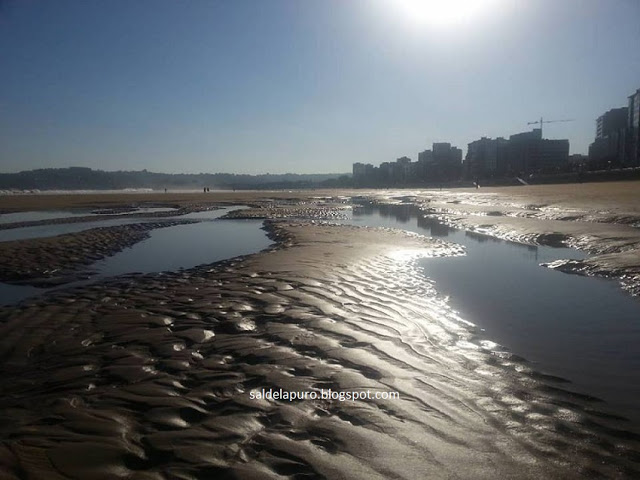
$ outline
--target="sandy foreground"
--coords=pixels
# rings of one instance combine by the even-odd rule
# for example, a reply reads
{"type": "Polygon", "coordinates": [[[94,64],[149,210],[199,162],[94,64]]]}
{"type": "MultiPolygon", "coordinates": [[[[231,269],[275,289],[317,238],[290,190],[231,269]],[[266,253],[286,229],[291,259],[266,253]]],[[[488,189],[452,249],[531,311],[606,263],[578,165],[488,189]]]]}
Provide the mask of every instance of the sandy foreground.
{"type": "MultiPolygon", "coordinates": [[[[397,231],[339,226],[286,217],[311,216],[319,199],[331,197],[334,203],[353,195],[386,202],[410,202],[451,225],[530,243],[564,243],[582,248],[594,254],[582,263],[555,266],[580,273],[615,275],[631,293],[638,286],[640,231],[640,182],[621,183],[447,191],[261,192],[175,196],[163,202],[184,206],[231,202],[255,207],[246,215],[285,219],[266,221],[275,246],[267,252],[180,272],[121,278],[0,309],[0,479],[83,479],[96,478],[169,479],[242,478],[636,478],[640,477],[640,437],[625,421],[603,412],[593,399],[563,390],[562,382],[534,371],[515,356],[492,350],[477,330],[436,297],[432,284],[416,272],[412,260],[418,256],[460,255],[462,248],[438,240],[397,231]],[[398,393],[399,398],[342,399],[320,397],[329,392],[398,393]],[[294,400],[259,398],[262,391],[316,393],[317,398],[294,400]]],[[[147,196],[42,196],[1,197],[0,210],[47,208],[56,209],[148,201],[147,196]]]]}

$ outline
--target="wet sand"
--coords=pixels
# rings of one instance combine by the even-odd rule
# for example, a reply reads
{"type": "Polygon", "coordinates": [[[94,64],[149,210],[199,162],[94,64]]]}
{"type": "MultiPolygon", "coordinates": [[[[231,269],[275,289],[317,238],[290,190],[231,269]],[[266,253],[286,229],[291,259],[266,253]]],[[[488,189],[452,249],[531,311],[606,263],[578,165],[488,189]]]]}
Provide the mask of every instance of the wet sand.
{"type": "MultiPolygon", "coordinates": [[[[396,231],[286,220],[266,223],[276,247],[267,252],[175,273],[125,277],[0,309],[0,470],[6,478],[128,478],[132,479],[279,478],[637,478],[640,474],[640,437],[627,422],[606,413],[596,399],[563,390],[563,380],[541,375],[515,356],[494,350],[475,328],[460,318],[436,295],[432,284],[416,272],[412,259],[418,256],[460,255],[462,248],[442,241],[396,231]],[[307,391],[315,389],[397,391],[400,399],[347,401],[315,399],[292,402],[251,398],[260,389],[307,391]]],[[[474,196],[474,192],[438,192],[377,192],[368,194],[385,201],[410,200],[435,211],[448,222],[478,228],[491,224],[496,235],[511,235],[528,242],[583,240],[587,249],[604,242],[614,256],[621,245],[636,245],[630,225],[462,212],[480,203],[507,211],[545,212],[508,205],[526,200],[526,196],[474,196]]],[[[633,209],[621,208],[615,215],[634,215],[633,209]]],[[[632,267],[634,254],[625,263],[632,267]]]]}

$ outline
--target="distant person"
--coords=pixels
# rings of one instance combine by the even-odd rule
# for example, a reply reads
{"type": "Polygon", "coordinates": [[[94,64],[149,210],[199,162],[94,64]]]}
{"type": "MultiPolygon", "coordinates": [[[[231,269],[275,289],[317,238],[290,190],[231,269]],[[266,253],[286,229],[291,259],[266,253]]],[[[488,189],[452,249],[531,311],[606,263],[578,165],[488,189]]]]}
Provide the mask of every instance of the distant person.
{"type": "Polygon", "coordinates": [[[203,193],[206,193],[206,187],[203,187],[203,193]]]}
{"type": "Polygon", "coordinates": [[[167,193],[167,188],[164,188],[164,193],[167,193]]]}

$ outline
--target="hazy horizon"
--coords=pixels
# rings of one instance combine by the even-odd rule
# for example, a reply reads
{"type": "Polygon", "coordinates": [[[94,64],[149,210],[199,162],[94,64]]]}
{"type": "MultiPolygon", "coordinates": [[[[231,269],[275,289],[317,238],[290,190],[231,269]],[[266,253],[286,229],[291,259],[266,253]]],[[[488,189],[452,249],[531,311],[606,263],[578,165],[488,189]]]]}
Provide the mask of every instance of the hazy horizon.
{"type": "Polygon", "coordinates": [[[353,162],[380,164],[406,155],[414,160],[434,142],[449,142],[466,151],[468,143],[483,136],[507,136],[537,127],[526,122],[572,118],[576,121],[544,125],[545,138],[569,138],[572,153],[585,153],[595,136],[595,118],[612,108],[626,106],[627,97],[640,86],[640,2],[629,0],[582,0],[519,2],[511,0],[449,1],[440,6],[465,10],[464,18],[429,1],[402,0],[250,1],[65,1],[0,1],[0,61],[4,67],[0,82],[0,169],[4,172],[81,166],[108,171],[145,169],[162,173],[308,174],[349,172],[353,162]]]}
{"type": "Polygon", "coordinates": [[[26,168],[10,172],[0,172],[0,174],[12,174],[30,172],[37,170],[54,169],[91,168],[94,171],[100,171],[109,173],[126,172],[145,172],[154,174],[171,175],[250,175],[254,176],[283,175],[342,175],[347,174],[351,175],[351,164],[348,169],[341,172],[307,172],[303,173],[295,172],[274,172],[244,173],[220,171],[203,171],[193,172],[177,171],[171,172],[142,168],[144,169],[116,169],[88,167],[80,165],[69,165],[66,166],[26,168]]]}

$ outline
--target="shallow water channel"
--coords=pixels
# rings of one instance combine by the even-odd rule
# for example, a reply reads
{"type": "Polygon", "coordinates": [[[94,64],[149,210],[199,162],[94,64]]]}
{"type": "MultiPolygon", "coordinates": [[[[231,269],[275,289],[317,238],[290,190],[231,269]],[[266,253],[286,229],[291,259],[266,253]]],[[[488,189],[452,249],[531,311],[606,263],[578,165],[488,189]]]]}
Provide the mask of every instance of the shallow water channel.
{"type": "MultiPolygon", "coordinates": [[[[150,230],[150,237],[113,255],[88,266],[85,270],[92,273],[91,279],[47,289],[25,286],[12,285],[0,283],[0,304],[12,304],[33,296],[55,290],[77,286],[113,276],[132,273],[148,273],[166,271],[175,271],[239,256],[254,253],[266,248],[272,243],[261,228],[262,220],[218,220],[221,216],[240,207],[233,207],[216,210],[196,212],[174,218],[183,219],[200,220],[200,222],[150,230]]],[[[46,225],[55,235],[66,233],[67,224],[46,225]]],[[[131,220],[119,219],[117,224],[132,223],[140,223],[142,219],[131,220]]],[[[110,220],[100,222],[95,226],[111,226],[110,220]]]]}
{"type": "Polygon", "coordinates": [[[438,293],[449,297],[449,303],[461,316],[484,330],[483,337],[526,359],[537,370],[569,380],[562,388],[597,397],[607,402],[603,409],[631,418],[636,425],[640,425],[640,409],[637,402],[640,397],[640,301],[623,292],[616,281],[568,274],[546,268],[539,264],[559,259],[584,258],[584,253],[572,249],[522,245],[450,228],[434,220],[425,217],[412,205],[367,206],[353,210],[352,224],[397,228],[435,237],[465,246],[466,256],[423,259],[419,261],[425,275],[434,281],[438,293]]]}

